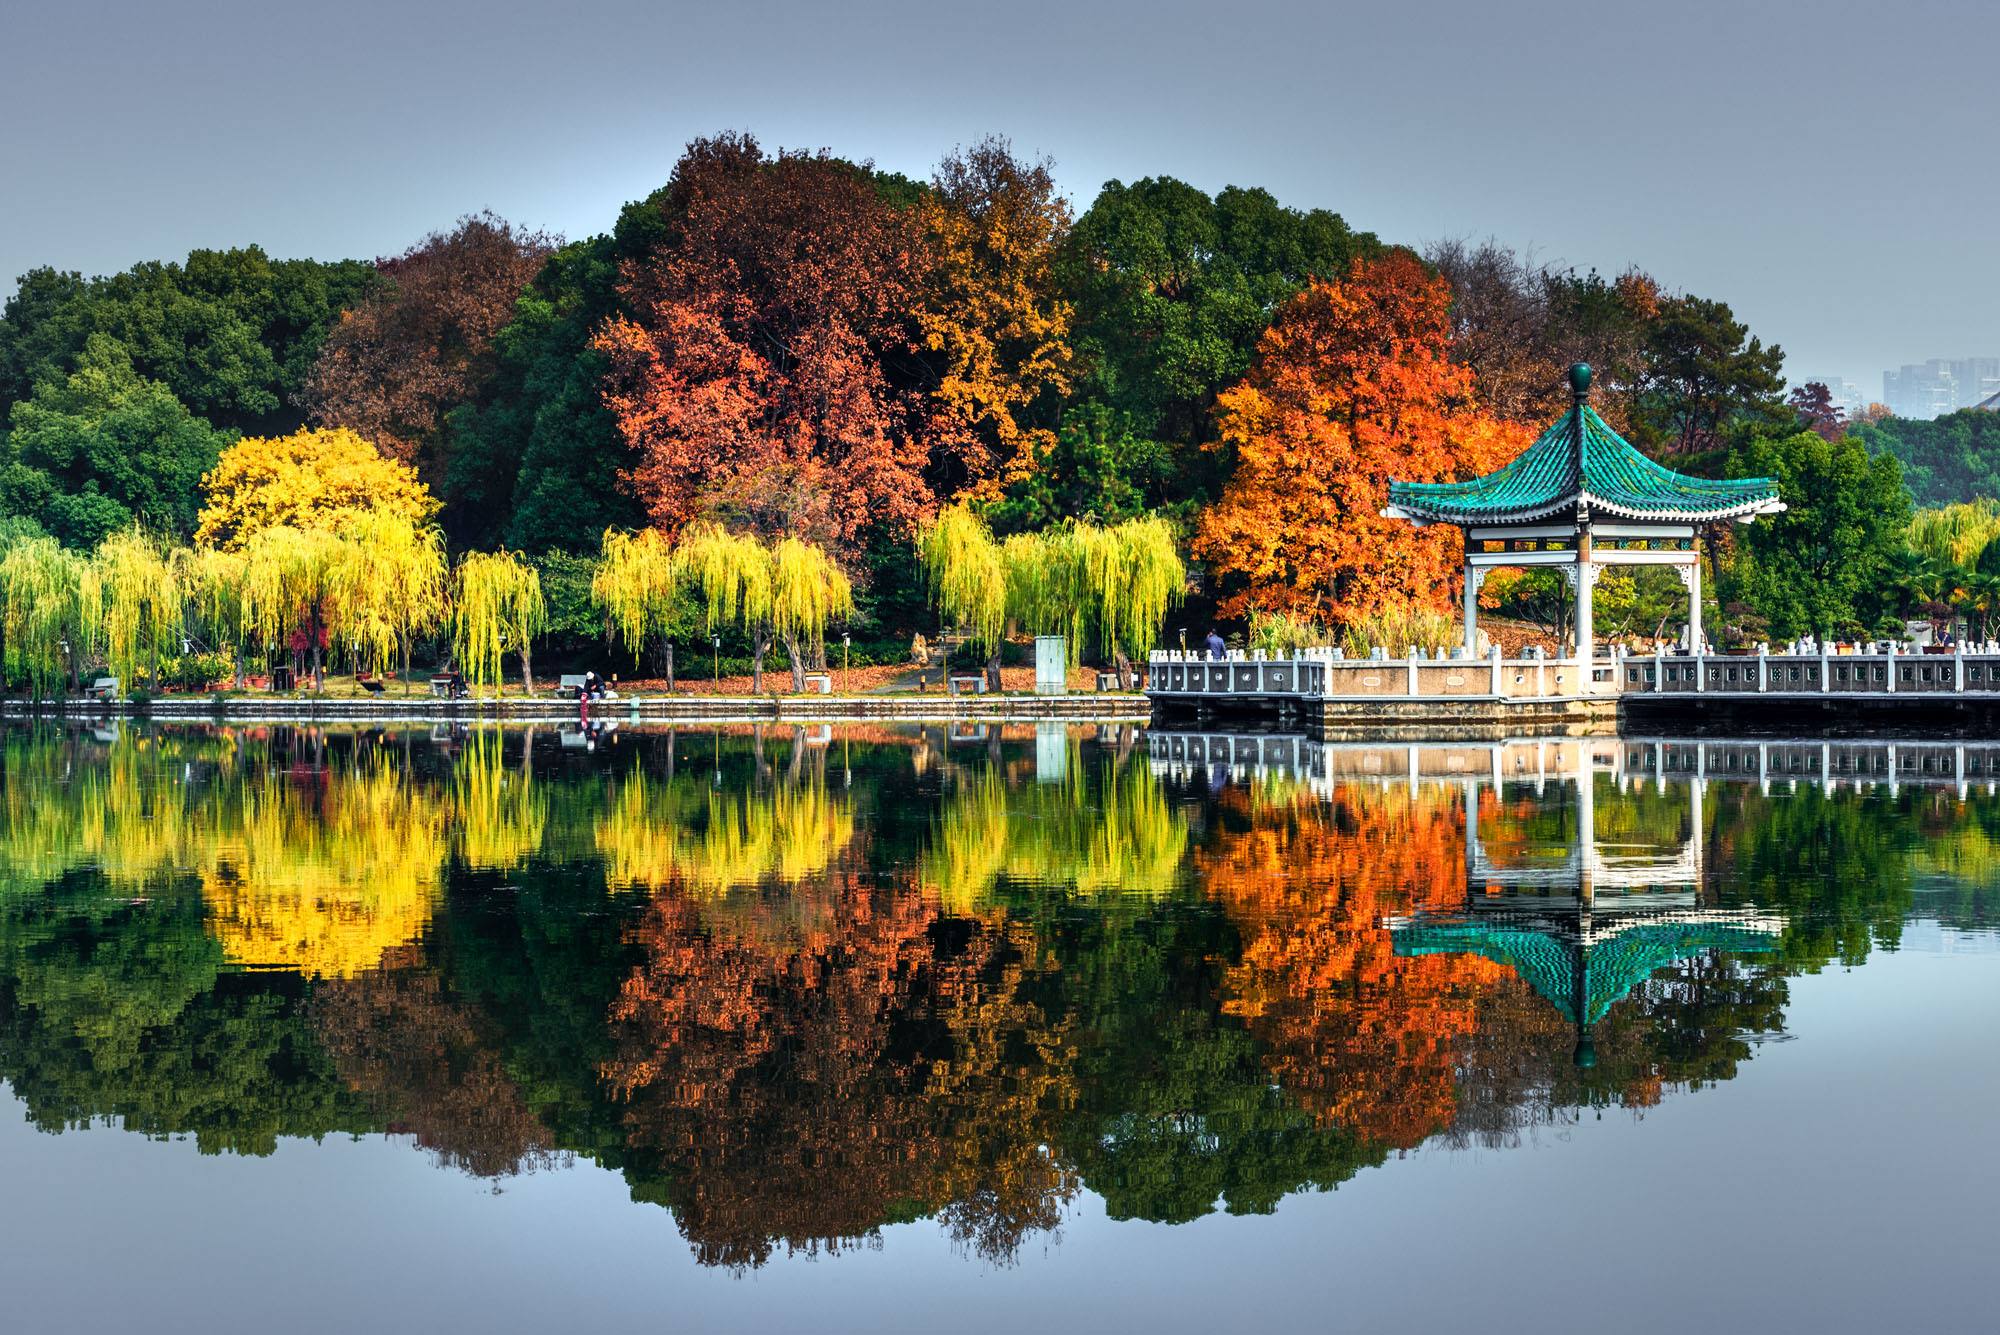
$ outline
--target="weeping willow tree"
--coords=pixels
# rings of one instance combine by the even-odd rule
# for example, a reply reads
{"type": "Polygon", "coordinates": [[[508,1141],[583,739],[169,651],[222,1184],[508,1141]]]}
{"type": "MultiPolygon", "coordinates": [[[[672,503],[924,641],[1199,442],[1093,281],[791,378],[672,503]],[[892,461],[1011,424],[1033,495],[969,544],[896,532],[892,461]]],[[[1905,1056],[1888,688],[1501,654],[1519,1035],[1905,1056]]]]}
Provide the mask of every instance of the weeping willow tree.
{"type": "Polygon", "coordinates": [[[1130,689],[1135,685],[1131,659],[1152,649],[1168,610],[1185,596],[1187,577],[1170,525],[1158,516],[1145,516],[1105,528],[1080,524],[1073,531],[1072,541],[1077,545],[1081,584],[1093,602],[1098,649],[1114,661],[1123,688],[1130,689]]]}
{"type": "Polygon", "coordinates": [[[97,565],[82,555],[63,548],[53,538],[37,537],[14,542],[0,559],[0,632],[5,633],[0,655],[8,679],[24,679],[35,699],[60,692],[65,675],[76,688],[81,662],[94,651],[102,604],[97,565]]]}
{"type": "Polygon", "coordinates": [[[204,546],[178,549],[175,555],[180,568],[179,578],[185,601],[187,630],[219,652],[228,652],[233,662],[232,686],[240,690],[244,685],[246,648],[253,633],[245,586],[246,558],[242,552],[204,546]]]}
{"type": "Polygon", "coordinates": [[[342,626],[345,612],[342,595],[349,590],[344,568],[352,556],[348,542],[328,530],[272,527],[257,531],[243,544],[242,597],[246,628],[268,654],[283,649],[291,653],[295,668],[308,667],[316,689],[324,689],[324,652],[342,626]]]}
{"type": "Polygon", "coordinates": [[[410,658],[415,639],[437,628],[445,619],[447,600],[447,564],[442,533],[433,525],[415,523],[407,515],[372,509],[355,513],[340,530],[347,550],[338,571],[341,584],[339,601],[344,611],[344,634],[354,651],[357,666],[380,674],[399,666],[407,694],[410,658]]]}
{"type": "Polygon", "coordinates": [[[453,652],[468,682],[476,687],[500,685],[502,655],[511,649],[520,655],[524,690],[533,694],[532,641],[547,625],[547,610],[537,571],[512,552],[470,553],[461,560],[456,570],[451,615],[453,652]]]}
{"type": "Polygon", "coordinates": [[[1913,515],[1906,537],[1907,545],[1945,572],[1970,572],[1978,568],[1982,554],[2000,537],[2000,503],[1990,499],[1980,499],[1964,503],[1920,510],[1913,515]]]}
{"type": "Polygon", "coordinates": [[[998,544],[980,518],[961,504],[947,510],[919,536],[919,553],[938,608],[961,627],[969,642],[988,650],[988,679],[997,690],[1000,646],[1008,622],[1031,635],[1064,635],[1070,663],[1075,664],[1087,642],[1116,663],[1123,685],[1132,686],[1131,658],[1151,648],[1167,610],[1184,596],[1187,575],[1168,523],[1154,516],[1105,527],[1077,520],[1041,532],[1011,535],[998,544]]]}
{"type": "Polygon", "coordinates": [[[663,534],[653,528],[634,533],[608,529],[604,534],[602,554],[591,579],[591,602],[604,612],[610,633],[628,648],[637,666],[647,642],[657,636],[671,685],[671,663],[665,642],[675,613],[679,584],[674,553],[663,534]]]}
{"type": "Polygon", "coordinates": [[[831,620],[853,614],[854,605],[851,581],[822,549],[792,536],[781,540],[771,552],[772,584],[771,626],[785,645],[790,662],[794,692],[804,692],[806,668],[825,669],[825,632],[831,620]]]}
{"type": "Polygon", "coordinates": [[[103,649],[109,673],[128,686],[142,671],[155,689],[159,687],[162,658],[180,654],[185,630],[184,562],[151,537],[135,527],[105,537],[92,557],[101,597],[103,649]]]}
{"type": "Polygon", "coordinates": [[[946,508],[918,534],[918,555],[939,612],[962,633],[968,645],[985,654],[989,689],[1000,691],[1000,651],[1007,626],[1009,583],[1007,558],[984,520],[962,502],[946,508]]]}
{"type": "Polygon", "coordinates": [[[674,552],[674,579],[698,591],[703,604],[705,625],[711,636],[727,625],[738,624],[751,641],[754,692],[762,693],[764,660],[773,642],[774,573],[772,552],[750,535],[732,533],[713,523],[701,522],[688,526],[674,552]]]}

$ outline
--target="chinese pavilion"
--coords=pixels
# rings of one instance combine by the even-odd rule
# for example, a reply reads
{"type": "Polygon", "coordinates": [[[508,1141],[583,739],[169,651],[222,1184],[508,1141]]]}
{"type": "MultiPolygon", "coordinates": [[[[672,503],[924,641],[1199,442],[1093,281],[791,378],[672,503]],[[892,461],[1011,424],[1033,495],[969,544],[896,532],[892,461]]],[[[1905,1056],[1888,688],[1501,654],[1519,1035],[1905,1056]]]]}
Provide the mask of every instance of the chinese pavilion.
{"type": "Polygon", "coordinates": [[[1689,592],[1688,648],[1701,646],[1699,526],[1733,520],[1744,523],[1785,509],[1772,478],[1716,480],[1686,476],[1655,463],[1622,438],[1587,404],[1592,368],[1579,362],[1568,371],[1574,405],[1517,458],[1494,472],[1469,481],[1445,483],[1391,482],[1385,515],[1423,526],[1438,523],[1460,526],[1465,534],[1464,628],[1468,653],[1477,653],[1477,598],[1488,572],[1499,567],[1552,567],[1561,571],[1575,596],[1572,651],[1587,663],[1593,653],[1592,588],[1605,565],[1666,565],[1673,569],[1689,592]]]}

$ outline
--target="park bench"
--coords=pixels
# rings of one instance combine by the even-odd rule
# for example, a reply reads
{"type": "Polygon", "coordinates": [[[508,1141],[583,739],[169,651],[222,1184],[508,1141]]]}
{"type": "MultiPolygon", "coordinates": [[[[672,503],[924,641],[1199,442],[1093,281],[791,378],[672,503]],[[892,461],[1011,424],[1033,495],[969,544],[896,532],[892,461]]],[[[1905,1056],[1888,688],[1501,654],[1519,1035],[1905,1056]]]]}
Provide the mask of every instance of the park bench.
{"type": "Polygon", "coordinates": [[[808,673],[803,675],[803,680],[807,693],[816,692],[823,695],[831,694],[832,680],[830,673],[808,673]]]}
{"type": "Polygon", "coordinates": [[[966,691],[977,694],[985,694],[987,689],[986,678],[982,675],[953,675],[948,678],[948,692],[954,696],[966,691]]]}
{"type": "Polygon", "coordinates": [[[120,691],[120,680],[115,677],[100,677],[94,680],[87,693],[90,698],[102,701],[108,701],[116,699],[120,691]]]}
{"type": "Polygon", "coordinates": [[[1096,674],[1096,689],[1101,692],[1123,689],[1119,673],[1114,670],[1098,670],[1096,674]]]}
{"type": "Polygon", "coordinates": [[[432,697],[450,699],[463,698],[467,693],[463,679],[458,673],[434,674],[429,680],[432,697]]]}
{"type": "Polygon", "coordinates": [[[586,681],[586,674],[562,674],[553,692],[557,697],[573,699],[581,693],[586,681]]]}
{"type": "Polygon", "coordinates": [[[373,695],[379,695],[383,694],[385,687],[383,682],[378,678],[358,678],[356,683],[363,691],[373,695]]]}

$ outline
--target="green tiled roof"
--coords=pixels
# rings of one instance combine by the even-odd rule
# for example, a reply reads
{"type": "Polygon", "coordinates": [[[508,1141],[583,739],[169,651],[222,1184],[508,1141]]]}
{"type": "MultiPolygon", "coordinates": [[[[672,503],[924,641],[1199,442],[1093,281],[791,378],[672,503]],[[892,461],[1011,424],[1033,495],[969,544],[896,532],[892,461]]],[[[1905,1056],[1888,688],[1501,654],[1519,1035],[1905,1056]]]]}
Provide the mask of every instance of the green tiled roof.
{"type": "Polygon", "coordinates": [[[1596,1024],[1616,1002],[1660,968],[1708,950],[1763,954],[1775,948],[1774,937],[1751,929],[1711,924],[1648,924],[1631,926],[1588,950],[1530,927],[1466,921],[1415,924],[1395,929],[1392,936],[1395,953],[1410,956],[1453,953],[1473,953],[1510,968],[1574,1023],[1596,1024]]]}
{"type": "Polygon", "coordinates": [[[1387,516],[1462,525],[1523,522],[1561,514],[1581,504],[1593,515],[1669,521],[1715,521],[1780,510],[1776,481],[1766,478],[1715,480],[1685,476],[1653,462],[1617,434],[1582,399],[1513,461],[1484,477],[1457,483],[1391,482],[1387,516]]]}

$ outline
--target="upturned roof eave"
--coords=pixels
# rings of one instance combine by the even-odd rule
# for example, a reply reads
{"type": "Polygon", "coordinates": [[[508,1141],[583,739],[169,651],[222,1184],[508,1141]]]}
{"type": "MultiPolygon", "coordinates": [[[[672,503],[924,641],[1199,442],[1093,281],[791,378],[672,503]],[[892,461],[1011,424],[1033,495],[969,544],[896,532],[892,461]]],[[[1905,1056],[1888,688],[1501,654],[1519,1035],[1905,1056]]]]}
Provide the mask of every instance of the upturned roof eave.
{"type": "Polygon", "coordinates": [[[1644,522],[1679,523],[1719,522],[1759,514],[1777,513],[1785,508],[1774,494],[1746,497],[1726,505],[1696,509],[1665,508],[1633,504],[1582,491],[1531,504],[1500,509],[1428,504],[1408,496],[1396,496],[1392,490],[1390,501],[1382,512],[1384,517],[1406,519],[1422,523],[1443,523],[1466,527],[1531,523],[1583,507],[1587,512],[1644,522]]]}

